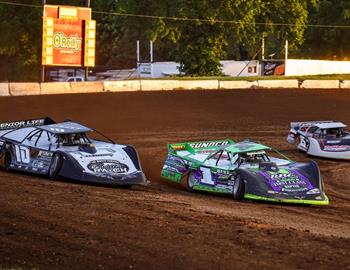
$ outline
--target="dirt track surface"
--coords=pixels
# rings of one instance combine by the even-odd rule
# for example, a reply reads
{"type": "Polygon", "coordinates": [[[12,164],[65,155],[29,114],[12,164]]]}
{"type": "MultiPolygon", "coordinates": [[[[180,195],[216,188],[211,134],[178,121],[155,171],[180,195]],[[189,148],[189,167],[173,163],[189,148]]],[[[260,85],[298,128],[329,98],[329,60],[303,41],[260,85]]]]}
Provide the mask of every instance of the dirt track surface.
{"type": "Polygon", "coordinates": [[[183,141],[230,138],[240,140],[248,138],[256,140],[281,150],[295,160],[302,161],[309,159],[286,142],[290,121],[335,119],[350,124],[350,90],[235,90],[231,91],[189,91],[42,96],[0,98],[0,122],[48,115],[58,121],[70,118],[96,128],[121,143],[133,144],[139,151],[146,174],[152,182],[149,187],[134,187],[130,190],[52,181],[39,177],[0,171],[0,267],[15,267],[45,269],[260,269],[350,269],[350,163],[316,159],[320,166],[325,184],[325,189],[331,201],[329,207],[309,207],[260,203],[247,201],[237,202],[228,197],[199,194],[190,194],[182,187],[159,179],[160,170],[166,154],[166,143],[183,141]]]}

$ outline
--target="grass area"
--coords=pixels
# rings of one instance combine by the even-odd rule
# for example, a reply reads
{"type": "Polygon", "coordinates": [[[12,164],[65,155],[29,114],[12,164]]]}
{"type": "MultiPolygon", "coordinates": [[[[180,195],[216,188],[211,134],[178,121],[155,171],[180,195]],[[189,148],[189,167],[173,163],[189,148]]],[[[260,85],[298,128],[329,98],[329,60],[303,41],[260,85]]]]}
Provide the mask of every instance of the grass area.
{"type": "MultiPolygon", "coordinates": [[[[268,80],[286,80],[290,79],[307,80],[350,80],[350,74],[333,74],[335,75],[329,74],[331,75],[318,75],[296,76],[259,76],[241,77],[217,76],[209,77],[194,77],[186,76],[182,77],[178,76],[172,76],[155,79],[157,80],[210,80],[233,81],[245,81],[268,80]]],[[[151,78],[150,78],[142,78],[142,80],[155,80],[151,78]]]]}

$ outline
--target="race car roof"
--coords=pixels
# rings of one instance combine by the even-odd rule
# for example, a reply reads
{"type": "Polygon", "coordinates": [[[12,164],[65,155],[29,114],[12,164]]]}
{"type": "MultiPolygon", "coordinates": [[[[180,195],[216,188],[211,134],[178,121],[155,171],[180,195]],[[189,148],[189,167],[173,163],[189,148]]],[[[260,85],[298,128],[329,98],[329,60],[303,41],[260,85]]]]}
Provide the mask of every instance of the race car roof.
{"type": "Polygon", "coordinates": [[[262,151],[271,149],[270,147],[260,144],[253,142],[248,141],[244,141],[234,144],[233,144],[223,148],[225,150],[234,154],[240,153],[244,153],[262,151]]]}
{"type": "Polygon", "coordinates": [[[331,122],[327,123],[322,123],[315,125],[318,127],[322,129],[340,128],[342,128],[346,127],[346,125],[340,122],[331,122]]]}
{"type": "Polygon", "coordinates": [[[341,122],[331,121],[307,121],[303,122],[291,122],[291,128],[308,127],[314,126],[322,129],[337,128],[342,128],[347,127],[346,125],[341,122]]]}
{"type": "Polygon", "coordinates": [[[93,131],[93,130],[85,126],[78,123],[69,121],[69,122],[58,123],[49,125],[38,126],[37,128],[51,133],[58,134],[63,134],[82,133],[89,132],[93,131]]]}

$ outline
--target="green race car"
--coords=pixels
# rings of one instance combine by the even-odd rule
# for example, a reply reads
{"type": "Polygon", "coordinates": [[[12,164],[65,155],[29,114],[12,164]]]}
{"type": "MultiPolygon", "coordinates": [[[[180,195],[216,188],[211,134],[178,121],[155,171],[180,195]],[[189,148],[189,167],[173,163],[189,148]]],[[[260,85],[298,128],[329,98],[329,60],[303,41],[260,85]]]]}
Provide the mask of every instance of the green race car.
{"type": "Polygon", "coordinates": [[[323,185],[318,165],[313,161],[302,163],[293,162],[285,156],[267,146],[249,141],[235,143],[232,139],[210,141],[177,143],[168,145],[168,155],[161,172],[161,177],[179,183],[185,178],[189,191],[204,191],[218,193],[232,194],[233,198],[238,200],[245,199],[290,203],[294,203],[318,205],[328,205],[329,201],[323,189],[323,185]]]}

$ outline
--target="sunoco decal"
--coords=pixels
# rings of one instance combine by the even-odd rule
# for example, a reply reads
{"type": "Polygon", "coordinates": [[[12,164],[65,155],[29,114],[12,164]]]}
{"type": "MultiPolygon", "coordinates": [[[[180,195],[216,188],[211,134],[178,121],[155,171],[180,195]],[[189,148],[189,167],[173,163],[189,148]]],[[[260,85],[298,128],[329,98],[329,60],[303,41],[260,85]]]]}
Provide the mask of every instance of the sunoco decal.
{"type": "Polygon", "coordinates": [[[91,162],[87,165],[88,169],[96,173],[106,173],[113,174],[126,173],[129,171],[129,167],[127,165],[114,160],[96,160],[91,162]]]}
{"type": "Polygon", "coordinates": [[[228,141],[213,141],[211,142],[203,142],[195,143],[191,143],[190,146],[195,149],[198,148],[203,148],[216,147],[220,146],[229,144],[228,143],[228,141]]]}

